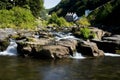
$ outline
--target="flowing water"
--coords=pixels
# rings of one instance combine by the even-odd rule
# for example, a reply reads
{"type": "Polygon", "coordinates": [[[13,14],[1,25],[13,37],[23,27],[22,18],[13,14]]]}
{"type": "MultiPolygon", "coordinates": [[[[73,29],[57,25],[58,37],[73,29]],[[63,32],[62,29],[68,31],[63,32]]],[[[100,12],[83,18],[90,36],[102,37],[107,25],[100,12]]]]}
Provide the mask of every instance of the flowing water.
{"type": "MultiPolygon", "coordinates": [[[[93,58],[86,58],[81,55],[81,54],[76,52],[76,53],[72,58],[71,55],[69,59],[53,60],[48,59],[44,60],[40,60],[25,58],[21,58],[16,56],[17,54],[17,49],[16,51],[17,44],[13,41],[11,41],[10,44],[6,50],[2,52],[0,52],[0,80],[120,80],[120,76],[119,78],[120,72],[120,55],[113,54],[109,53],[105,53],[105,57],[93,58]]],[[[64,39],[62,38],[67,39],[72,38],[74,37],[70,34],[66,35],[68,36],[64,35],[64,36],[62,35],[58,37],[56,37],[57,40],[64,39]]]]}
{"type": "Polygon", "coordinates": [[[17,45],[15,41],[11,41],[10,44],[5,51],[1,52],[0,51],[0,55],[4,55],[15,56],[17,55],[17,48],[16,50],[17,46],[17,45]]]}

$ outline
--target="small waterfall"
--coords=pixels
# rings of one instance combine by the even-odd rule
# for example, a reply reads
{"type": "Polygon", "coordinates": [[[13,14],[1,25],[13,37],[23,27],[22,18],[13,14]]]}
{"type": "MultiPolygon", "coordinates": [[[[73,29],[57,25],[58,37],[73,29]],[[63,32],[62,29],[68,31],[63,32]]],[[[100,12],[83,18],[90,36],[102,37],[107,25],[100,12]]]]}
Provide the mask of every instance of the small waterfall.
{"type": "Polygon", "coordinates": [[[73,54],[73,56],[69,56],[72,58],[75,59],[84,59],[86,58],[82,56],[81,53],[76,52],[76,53],[73,54]]]}
{"type": "Polygon", "coordinates": [[[16,56],[17,54],[17,48],[16,50],[17,46],[16,42],[11,40],[9,45],[5,51],[1,52],[0,51],[0,55],[5,55],[12,56],[16,56]]]}
{"type": "Polygon", "coordinates": [[[120,57],[120,55],[118,54],[109,53],[105,53],[105,56],[117,57],[120,57]]]}
{"type": "MultiPolygon", "coordinates": [[[[59,41],[61,39],[74,39],[78,40],[79,39],[75,37],[71,34],[73,33],[69,33],[57,32],[52,33],[54,34],[56,41],[59,41]]],[[[77,59],[82,59],[86,58],[82,56],[81,53],[75,52],[72,57],[71,55],[70,58],[77,59]]]]}

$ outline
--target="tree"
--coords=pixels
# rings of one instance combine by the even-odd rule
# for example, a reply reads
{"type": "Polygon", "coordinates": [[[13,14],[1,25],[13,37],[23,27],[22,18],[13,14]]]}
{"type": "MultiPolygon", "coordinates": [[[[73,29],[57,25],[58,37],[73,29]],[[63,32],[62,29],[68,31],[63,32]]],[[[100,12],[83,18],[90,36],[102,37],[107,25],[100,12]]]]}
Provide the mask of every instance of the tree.
{"type": "Polygon", "coordinates": [[[31,10],[33,15],[36,17],[38,17],[40,14],[40,12],[43,8],[43,0],[30,0],[29,2],[30,10],[31,10]]]}
{"type": "Polygon", "coordinates": [[[0,0],[0,10],[3,9],[11,9],[12,8],[12,4],[10,0],[0,0]]]}
{"type": "Polygon", "coordinates": [[[38,17],[40,14],[40,12],[43,8],[43,0],[0,0],[0,10],[3,9],[7,9],[7,10],[11,9],[16,6],[22,7],[23,8],[30,9],[32,13],[35,17],[38,17]]]}

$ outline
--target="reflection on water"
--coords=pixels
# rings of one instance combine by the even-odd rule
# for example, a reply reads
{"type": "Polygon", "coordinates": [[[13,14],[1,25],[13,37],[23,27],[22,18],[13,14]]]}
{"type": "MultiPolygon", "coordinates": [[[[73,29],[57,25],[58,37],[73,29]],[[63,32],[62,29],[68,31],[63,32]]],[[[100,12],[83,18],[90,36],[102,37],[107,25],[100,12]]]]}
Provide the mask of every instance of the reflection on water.
{"type": "Polygon", "coordinates": [[[120,63],[119,65],[120,58],[118,57],[105,57],[95,58],[77,59],[65,59],[59,60],[53,61],[55,60],[38,60],[22,58],[15,57],[1,56],[0,57],[0,80],[120,80],[120,76],[119,78],[120,72],[120,63]]]}

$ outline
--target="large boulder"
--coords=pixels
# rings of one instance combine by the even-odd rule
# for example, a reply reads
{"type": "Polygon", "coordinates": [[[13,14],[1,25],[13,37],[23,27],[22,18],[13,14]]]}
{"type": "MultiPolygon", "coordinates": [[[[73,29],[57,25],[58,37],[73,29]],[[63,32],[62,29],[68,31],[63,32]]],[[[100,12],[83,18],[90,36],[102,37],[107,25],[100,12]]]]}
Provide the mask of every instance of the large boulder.
{"type": "Polygon", "coordinates": [[[54,59],[61,58],[66,58],[71,55],[74,55],[72,54],[76,51],[77,41],[72,39],[62,39],[59,41],[51,40],[42,38],[40,39],[36,39],[34,37],[32,41],[23,41],[25,40],[21,41],[22,40],[18,41],[17,40],[18,48],[17,46],[18,54],[21,56],[27,57],[26,56],[30,57],[41,58],[46,58],[46,59],[50,58],[54,59]]]}
{"type": "Polygon", "coordinates": [[[42,58],[48,58],[46,59],[50,58],[54,59],[65,58],[69,57],[70,54],[68,53],[70,52],[68,48],[60,45],[46,45],[48,46],[43,46],[39,52],[37,52],[35,57],[42,58]]]}
{"type": "Polygon", "coordinates": [[[104,52],[102,50],[98,49],[97,45],[96,44],[96,43],[91,42],[87,41],[89,42],[85,41],[81,41],[83,42],[79,41],[77,49],[79,53],[80,52],[82,55],[87,56],[97,57],[100,56],[104,56],[104,52]]]}
{"type": "Polygon", "coordinates": [[[98,40],[92,40],[92,42],[95,42],[99,48],[105,52],[114,53],[118,53],[119,51],[117,50],[120,50],[120,35],[114,35],[110,37],[103,37],[103,40],[102,41],[98,40]]]}
{"type": "Polygon", "coordinates": [[[35,49],[36,52],[40,50],[41,48],[41,46],[45,45],[52,44],[52,40],[46,39],[41,39],[31,38],[31,41],[28,41],[24,39],[22,40],[17,41],[18,46],[17,47],[18,54],[21,56],[32,56],[34,55],[30,55],[34,52],[35,49]]]}

